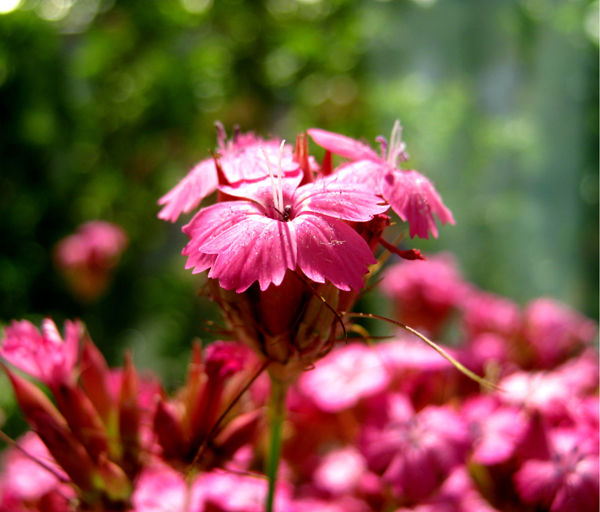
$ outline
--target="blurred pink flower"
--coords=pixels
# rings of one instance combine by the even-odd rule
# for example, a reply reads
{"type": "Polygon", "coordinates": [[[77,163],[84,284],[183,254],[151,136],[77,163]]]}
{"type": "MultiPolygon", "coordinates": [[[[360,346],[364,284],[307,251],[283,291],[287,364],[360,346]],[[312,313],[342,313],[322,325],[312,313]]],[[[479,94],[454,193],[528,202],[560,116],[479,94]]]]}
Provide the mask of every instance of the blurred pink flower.
{"type": "Polygon", "coordinates": [[[2,462],[2,472],[0,476],[0,505],[5,496],[9,496],[16,501],[28,503],[32,505],[45,495],[53,491],[57,491],[65,497],[65,502],[69,499],[74,497],[75,493],[72,487],[60,480],[68,480],[67,476],[56,463],[39,437],[35,433],[30,431],[23,436],[18,442],[19,449],[15,447],[11,447],[4,452],[2,462]],[[42,465],[50,469],[45,469],[42,465]]]}
{"type": "Polygon", "coordinates": [[[396,494],[410,500],[420,500],[430,495],[443,481],[453,468],[464,462],[470,439],[466,424],[461,417],[448,407],[428,406],[416,414],[409,401],[405,396],[397,394],[389,396],[388,420],[382,429],[371,425],[364,428],[362,450],[368,461],[371,469],[377,472],[383,471],[383,480],[391,484],[396,494]]]}
{"type": "MultiPolygon", "coordinates": [[[[214,471],[209,473],[202,473],[196,479],[192,488],[190,512],[202,512],[206,510],[224,512],[263,512],[268,481],[260,476],[242,475],[220,471],[214,471]]],[[[275,511],[290,511],[290,491],[285,481],[279,480],[275,494],[275,511]]]]}
{"type": "Polygon", "coordinates": [[[530,411],[537,411],[547,418],[558,420],[569,416],[569,405],[572,400],[578,400],[598,387],[598,356],[592,351],[583,353],[580,357],[568,361],[553,371],[523,372],[515,372],[500,381],[499,386],[503,391],[502,396],[503,401],[520,407],[524,407],[530,411]]]}
{"type": "Polygon", "coordinates": [[[433,256],[428,256],[426,261],[403,261],[390,267],[385,273],[380,286],[382,291],[396,303],[397,316],[399,321],[417,329],[424,329],[430,334],[435,336],[443,325],[453,308],[459,305],[467,290],[467,285],[460,274],[453,256],[447,253],[441,253],[433,256]]]}
{"type": "Polygon", "coordinates": [[[498,512],[497,509],[492,507],[481,495],[469,475],[468,469],[464,466],[459,466],[453,470],[435,496],[409,509],[405,508],[398,509],[394,512],[498,512]]]}
{"type": "Polygon", "coordinates": [[[355,343],[336,350],[317,363],[315,369],[303,373],[299,381],[299,387],[304,395],[308,396],[321,410],[328,412],[337,412],[355,405],[362,399],[373,395],[385,389],[389,382],[389,376],[382,358],[375,349],[355,343]]]}
{"type": "Polygon", "coordinates": [[[430,181],[414,170],[406,171],[399,169],[398,164],[408,158],[405,149],[405,145],[401,140],[401,128],[399,122],[395,122],[389,147],[383,136],[376,139],[382,143],[382,155],[380,156],[366,145],[345,136],[314,128],[306,131],[316,143],[332,153],[353,161],[341,167],[337,173],[331,176],[332,180],[346,181],[354,183],[362,183],[364,187],[375,191],[385,199],[402,220],[409,222],[411,237],[417,236],[428,239],[430,231],[437,238],[438,232],[434,217],[436,214],[442,224],[454,224],[454,219],[451,212],[443,203],[439,195],[430,181]]]}
{"type": "MultiPolygon", "coordinates": [[[[276,139],[266,141],[252,133],[243,134],[235,133],[232,141],[225,141],[225,132],[221,124],[217,124],[219,145],[216,157],[223,173],[228,183],[236,183],[243,180],[251,181],[269,176],[269,172],[262,150],[266,151],[271,160],[276,161],[279,155],[280,141],[276,139]]],[[[211,157],[199,163],[169,192],[157,201],[161,205],[165,205],[159,213],[158,217],[175,223],[181,213],[188,213],[196,208],[206,196],[217,190],[219,180],[215,158],[211,157]]],[[[282,157],[282,169],[285,174],[298,170],[299,164],[292,160],[292,148],[286,144],[282,157]]]]}
{"type": "Polygon", "coordinates": [[[484,332],[492,332],[508,338],[517,334],[521,326],[521,316],[518,305],[506,298],[476,289],[471,289],[464,298],[461,308],[463,311],[463,320],[469,336],[472,337],[484,332]]]}
{"type": "Polygon", "coordinates": [[[597,325],[593,321],[574,311],[559,302],[549,298],[539,298],[528,304],[524,314],[524,332],[526,340],[530,343],[535,352],[536,366],[543,368],[550,368],[562,362],[585,344],[591,343],[597,335],[597,325]]]}
{"type": "Polygon", "coordinates": [[[84,300],[93,300],[99,297],[107,288],[114,269],[118,263],[122,253],[128,245],[128,237],[121,227],[111,223],[102,221],[90,221],[80,226],[75,233],[63,239],[56,245],[54,256],[56,266],[64,274],[71,289],[76,296],[84,300]]]}
{"type": "Polygon", "coordinates": [[[462,415],[468,423],[474,440],[473,445],[474,449],[471,460],[481,464],[491,465],[501,463],[509,459],[523,440],[527,432],[528,426],[527,416],[518,408],[501,405],[496,398],[488,395],[480,395],[466,401],[461,410],[462,415]]]}
{"type": "Polygon", "coordinates": [[[221,202],[201,210],[183,230],[191,239],[182,253],[188,257],[186,268],[194,268],[194,274],[210,268],[208,277],[218,279],[221,288],[243,292],[257,280],[262,291],[266,290],[271,283],[279,287],[288,269],[294,271],[297,267],[312,281],[323,283],[327,280],[341,290],[357,290],[365,286],[361,276],[369,271],[367,266],[376,262],[368,245],[345,221],[365,222],[388,208],[380,205],[377,197],[358,188],[316,181],[302,186],[298,186],[303,177],[302,172],[293,176],[280,177],[277,187],[272,176],[254,182],[220,187],[225,193],[241,200],[221,202]]]}
{"type": "Polygon", "coordinates": [[[517,490],[524,501],[533,504],[539,503],[542,507],[547,508],[552,512],[593,512],[598,510],[599,494],[599,467],[598,446],[576,430],[566,429],[556,429],[550,432],[551,457],[547,460],[528,459],[515,474],[514,479],[517,490]]]}
{"type": "Polygon", "coordinates": [[[156,463],[145,467],[137,479],[135,489],[132,498],[133,508],[133,512],[188,512],[188,486],[182,475],[170,467],[160,463],[156,463]]]}
{"type": "Polygon", "coordinates": [[[48,318],[42,322],[42,333],[28,321],[12,321],[10,326],[5,328],[5,336],[0,347],[0,356],[22,371],[52,387],[69,381],[74,378],[73,371],[78,359],[80,344],[83,334],[83,328],[79,321],[72,322],[68,320],[65,323],[65,339],[63,340],[54,322],[48,318]]]}
{"type": "Polygon", "coordinates": [[[331,451],[325,455],[318,466],[313,475],[313,480],[316,486],[334,496],[348,494],[352,494],[359,486],[361,480],[367,471],[367,466],[366,461],[360,452],[354,447],[348,446],[331,451]]]}

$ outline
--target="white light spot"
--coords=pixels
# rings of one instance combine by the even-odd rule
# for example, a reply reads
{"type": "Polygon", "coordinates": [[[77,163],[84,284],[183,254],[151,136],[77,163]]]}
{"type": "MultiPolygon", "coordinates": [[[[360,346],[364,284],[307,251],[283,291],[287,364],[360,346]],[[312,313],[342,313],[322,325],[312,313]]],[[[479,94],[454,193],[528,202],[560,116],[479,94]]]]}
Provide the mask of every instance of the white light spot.
{"type": "Polygon", "coordinates": [[[13,11],[18,8],[21,2],[21,0],[0,0],[0,14],[7,14],[13,11]]]}

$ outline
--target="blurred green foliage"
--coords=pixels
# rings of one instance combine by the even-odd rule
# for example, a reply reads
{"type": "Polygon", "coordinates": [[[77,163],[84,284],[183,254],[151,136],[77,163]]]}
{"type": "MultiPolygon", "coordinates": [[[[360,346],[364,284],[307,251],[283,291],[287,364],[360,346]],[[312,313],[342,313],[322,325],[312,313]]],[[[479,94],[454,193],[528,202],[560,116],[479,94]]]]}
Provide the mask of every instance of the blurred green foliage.
{"type": "Polygon", "coordinates": [[[119,363],[124,346],[134,349],[137,364],[160,371],[170,385],[180,382],[192,337],[212,338],[204,319],[218,319],[211,302],[196,296],[202,280],[185,270],[180,252],[186,241],[179,227],[158,220],[156,201],[215,146],[214,121],[221,120],[230,132],[234,125],[266,135],[273,133],[293,141],[296,133],[314,125],[371,141],[379,134],[389,135],[394,119],[402,120],[412,166],[431,178],[458,221],[456,227],[442,227],[439,240],[411,242],[423,251],[454,250],[467,277],[488,290],[508,295],[521,303],[548,293],[598,318],[598,3],[585,0],[463,0],[457,1],[249,0],[23,0],[17,9],[0,17],[0,321],[51,315],[58,323],[67,318],[81,317],[111,363],[119,363]],[[96,303],[81,303],[74,299],[53,267],[52,250],[56,242],[90,219],[108,220],[124,226],[131,240],[110,292],[96,303]]]}

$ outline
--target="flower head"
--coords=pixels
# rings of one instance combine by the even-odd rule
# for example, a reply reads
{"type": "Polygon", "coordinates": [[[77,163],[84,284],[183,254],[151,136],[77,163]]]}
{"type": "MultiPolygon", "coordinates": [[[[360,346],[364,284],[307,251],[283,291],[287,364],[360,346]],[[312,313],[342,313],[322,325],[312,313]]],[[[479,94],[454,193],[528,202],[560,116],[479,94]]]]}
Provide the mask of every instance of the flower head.
{"type": "Polygon", "coordinates": [[[333,153],[352,160],[352,162],[342,166],[331,179],[363,183],[366,187],[371,187],[386,200],[403,221],[408,221],[410,228],[410,237],[429,238],[429,231],[437,239],[438,233],[434,213],[442,224],[454,224],[454,219],[451,212],[443,203],[433,184],[421,174],[413,170],[403,171],[397,165],[408,158],[404,144],[401,140],[401,127],[397,120],[393,129],[390,144],[382,136],[377,139],[381,144],[381,155],[379,155],[365,144],[347,137],[320,129],[312,129],[306,130],[316,143],[333,153]]]}
{"type": "Polygon", "coordinates": [[[73,370],[77,362],[82,331],[82,325],[78,322],[65,321],[65,337],[64,342],[54,323],[51,319],[44,319],[41,332],[32,324],[26,320],[20,321],[13,321],[10,326],[5,328],[5,337],[0,348],[0,356],[24,372],[50,386],[67,382],[73,375],[73,370]]]}
{"type": "Polygon", "coordinates": [[[269,176],[255,181],[220,186],[220,191],[240,200],[221,202],[203,209],[182,229],[191,239],[182,253],[188,257],[187,268],[194,268],[194,274],[210,268],[208,277],[218,279],[221,287],[243,293],[253,282],[258,281],[261,290],[265,290],[272,284],[280,286],[287,270],[301,270],[306,277],[317,283],[329,281],[341,290],[359,289],[363,287],[362,275],[368,272],[367,266],[376,262],[366,242],[345,221],[365,222],[387,209],[374,195],[355,186],[319,181],[299,186],[303,176],[301,172],[283,176],[279,171],[276,186],[274,177],[269,176]]]}
{"type": "Polygon", "coordinates": [[[73,293],[79,298],[85,300],[93,300],[101,296],[108,286],[114,270],[128,244],[128,238],[123,229],[118,225],[102,221],[90,221],[80,226],[75,233],[59,241],[55,248],[54,258],[56,266],[65,277],[73,293]]]}

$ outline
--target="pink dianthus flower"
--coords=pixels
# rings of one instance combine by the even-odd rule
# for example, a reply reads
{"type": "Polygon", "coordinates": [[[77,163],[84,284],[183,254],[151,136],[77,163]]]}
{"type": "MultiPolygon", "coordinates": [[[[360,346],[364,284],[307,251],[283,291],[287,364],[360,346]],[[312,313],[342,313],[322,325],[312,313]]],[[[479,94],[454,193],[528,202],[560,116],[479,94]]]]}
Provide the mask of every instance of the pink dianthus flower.
{"type": "Polygon", "coordinates": [[[218,279],[221,288],[243,292],[256,280],[264,292],[272,283],[277,286],[282,283],[286,271],[299,269],[314,282],[323,283],[327,280],[341,290],[359,289],[365,286],[361,276],[369,271],[367,266],[376,262],[368,245],[345,221],[365,222],[387,209],[374,195],[357,187],[318,181],[300,186],[303,175],[299,172],[292,176],[279,177],[279,186],[275,188],[272,176],[253,182],[242,182],[229,186],[221,186],[220,190],[240,200],[221,202],[201,210],[183,230],[191,239],[182,253],[188,257],[186,268],[194,268],[194,274],[210,268],[208,277],[218,279]]]}
{"type": "Polygon", "coordinates": [[[65,339],[63,340],[54,322],[48,318],[42,322],[42,333],[27,320],[13,321],[10,326],[5,328],[5,335],[0,348],[0,356],[24,372],[50,386],[66,383],[73,377],[73,370],[77,362],[80,342],[83,332],[83,327],[78,321],[72,322],[68,320],[65,323],[65,339]]]}
{"type": "Polygon", "coordinates": [[[353,161],[341,167],[332,178],[338,180],[361,184],[366,188],[374,190],[384,198],[403,221],[408,221],[411,237],[429,238],[429,232],[437,238],[438,232],[434,217],[436,214],[442,224],[455,223],[452,213],[445,205],[431,182],[415,170],[404,171],[398,167],[398,163],[407,159],[405,145],[401,140],[401,127],[397,121],[393,129],[389,149],[386,141],[382,136],[377,139],[382,145],[382,155],[380,156],[368,146],[348,137],[323,130],[314,128],[306,131],[316,143],[332,153],[353,161]]]}
{"type": "Polygon", "coordinates": [[[555,429],[550,434],[550,442],[552,449],[551,457],[547,460],[530,459],[524,463],[514,476],[515,484],[520,495],[525,502],[533,504],[538,503],[552,512],[592,512],[598,510],[599,490],[599,466],[598,447],[595,443],[591,442],[578,431],[569,429],[555,429]]]}

